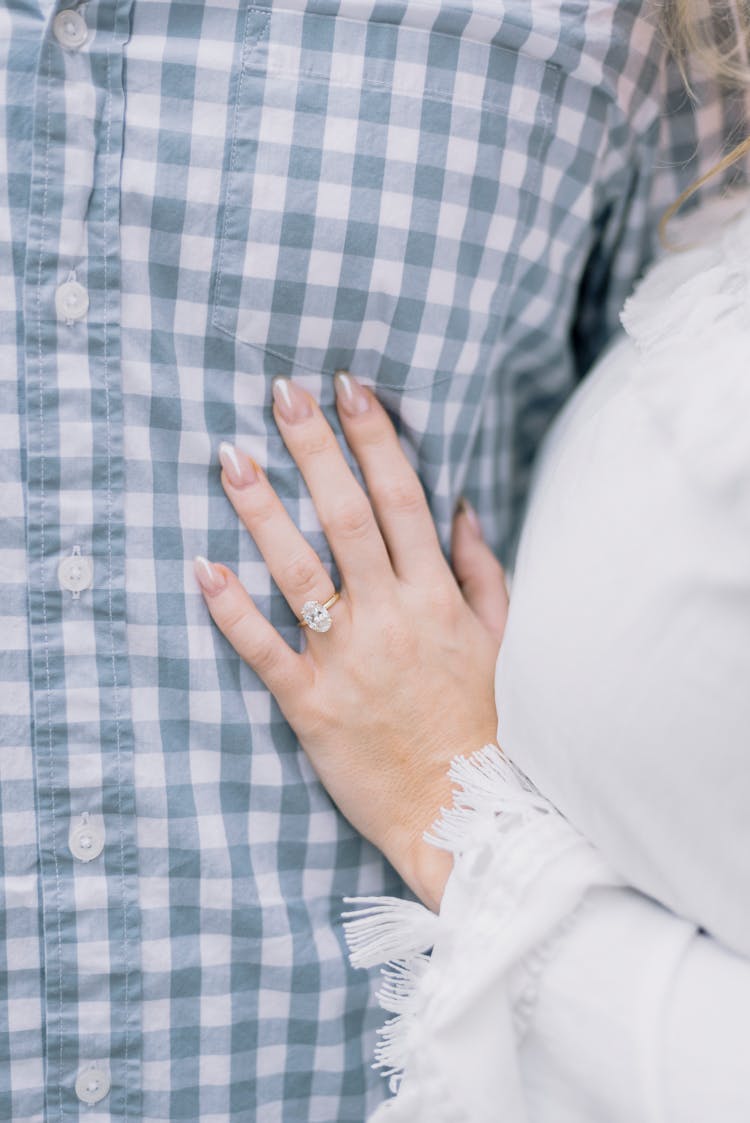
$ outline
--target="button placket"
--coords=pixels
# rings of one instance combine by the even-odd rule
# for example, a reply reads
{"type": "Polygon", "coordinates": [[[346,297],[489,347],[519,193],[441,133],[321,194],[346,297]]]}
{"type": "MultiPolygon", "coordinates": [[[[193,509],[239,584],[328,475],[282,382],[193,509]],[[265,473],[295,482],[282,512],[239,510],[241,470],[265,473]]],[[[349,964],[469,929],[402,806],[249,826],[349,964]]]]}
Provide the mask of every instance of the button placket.
{"type": "Polygon", "coordinates": [[[29,414],[27,463],[30,626],[34,748],[41,880],[46,906],[42,916],[44,1003],[56,1015],[47,1017],[40,1051],[44,1054],[44,1096],[68,1115],[111,1111],[140,1120],[140,966],[132,725],[128,702],[128,661],[124,598],[124,420],[120,363],[120,170],[124,140],[124,52],[130,0],[88,9],[74,0],[55,0],[29,83],[33,87],[27,261],[24,277],[24,343],[29,359],[24,375],[29,414]],[[83,594],[100,578],[99,565],[106,566],[110,598],[83,594]],[[107,539],[108,557],[94,561],[92,542],[107,539]],[[111,487],[105,494],[98,483],[101,464],[106,464],[111,487]],[[118,813],[118,846],[111,846],[113,807],[118,813]],[[60,939],[60,932],[75,931],[76,940],[60,939]],[[50,690],[49,667],[58,675],[50,690]],[[76,502],[79,493],[90,497],[90,502],[76,502]]]}

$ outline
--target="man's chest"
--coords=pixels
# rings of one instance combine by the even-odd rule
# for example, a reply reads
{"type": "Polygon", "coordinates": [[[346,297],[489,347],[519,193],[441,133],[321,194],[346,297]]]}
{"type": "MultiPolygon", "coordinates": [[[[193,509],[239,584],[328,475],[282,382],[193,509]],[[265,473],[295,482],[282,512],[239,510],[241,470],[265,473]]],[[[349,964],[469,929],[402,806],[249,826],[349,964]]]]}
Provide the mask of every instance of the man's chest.
{"type": "Polygon", "coordinates": [[[406,5],[380,11],[352,2],[334,6],[322,4],[205,9],[195,24],[181,23],[180,6],[136,4],[126,56],[127,94],[122,174],[122,242],[125,327],[148,296],[153,331],[168,334],[188,354],[207,338],[209,359],[231,340],[241,364],[254,369],[267,361],[274,370],[316,380],[344,367],[385,389],[422,390],[449,380],[466,394],[474,378],[485,376],[506,313],[553,129],[561,74],[557,66],[519,53],[500,17],[478,17],[454,6],[406,5]],[[140,303],[130,311],[127,299],[131,288],[140,303]]]}

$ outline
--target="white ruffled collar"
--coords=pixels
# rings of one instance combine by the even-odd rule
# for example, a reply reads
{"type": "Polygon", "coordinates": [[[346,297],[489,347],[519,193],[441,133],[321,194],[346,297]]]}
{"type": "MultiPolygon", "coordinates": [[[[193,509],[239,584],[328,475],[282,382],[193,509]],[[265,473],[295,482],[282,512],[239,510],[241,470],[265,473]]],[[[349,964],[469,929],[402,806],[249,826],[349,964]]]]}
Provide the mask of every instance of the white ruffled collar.
{"type": "Polygon", "coordinates": [[[674,222],[670,228],[670,236],[677,245],[690,248],[668,252],[649,272],[626,303],[621,316],[623,327],[644,356],[665,345],[683,347],[698,339],[705,339],[707,330],[718,323],[734,319],[738,327],[750,328],[750,193],[743,191],[713,202],[674,222]]]}

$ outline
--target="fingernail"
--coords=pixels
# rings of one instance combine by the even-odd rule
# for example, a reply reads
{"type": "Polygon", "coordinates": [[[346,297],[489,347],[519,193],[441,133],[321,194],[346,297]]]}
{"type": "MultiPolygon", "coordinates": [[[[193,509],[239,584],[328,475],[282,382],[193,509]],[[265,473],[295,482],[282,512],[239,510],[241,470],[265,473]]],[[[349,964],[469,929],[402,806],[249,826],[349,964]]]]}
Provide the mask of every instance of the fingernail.
{"type": "Polygon", "coordinates": [[[359,416],[370,409],[370,398],[361,385],[352,375],[344,371],[337,371],[334,377],[334,384],[338,401],[344,413],[350,416],[359,416]]]}
{"type": "Polygon", "coordinates": [[[231,485],[236,488],[243,488],[257,481],[258,475],[253,461],[245,454],[241,452],[228,442],[222,442],[219,447],[218,454],[221,465],[231,485]]]}
{"type": "Polygon", "coordinates": [[[308,397],[289,379],[283,376],[276,376],[272,382],[272,395],[283,420],[289,423],[295,423],[311,416],[312,410],[308,397]]]}
{"type": "Polygon", "coordinates": [[[226,576],[212,564],[208,559],[203,556],[196,556],[194,560],[194,568],[197,579],[203,590],[209,594],[216,594],[226,587],[226,576]]]}
{"type": "Polygon", "coordinates": [[[461,498],[458,505],[458,512],[464,514],[471,529],[478,538],[483,538],[481,526],[478,516],[475,510],[469,502],[465,498],[461,498]]]}

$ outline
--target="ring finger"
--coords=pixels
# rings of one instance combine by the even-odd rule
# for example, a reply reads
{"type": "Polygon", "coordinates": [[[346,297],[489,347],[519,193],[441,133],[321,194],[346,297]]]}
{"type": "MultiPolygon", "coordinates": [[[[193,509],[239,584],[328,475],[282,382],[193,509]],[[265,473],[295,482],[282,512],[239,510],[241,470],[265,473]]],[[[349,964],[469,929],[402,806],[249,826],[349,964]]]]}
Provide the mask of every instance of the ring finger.
{"type": "Polygon", "coordinates": [[[223,469],[222,480],[227,495],[241,520],[255,541],[275,582],[299,620],[305,604],[311,600],[323,604],[334,595],[334,586],[319,557],[296,527],[259,466],[242,451],[226,442],[219,447],[219,458],[223,469]]]}

